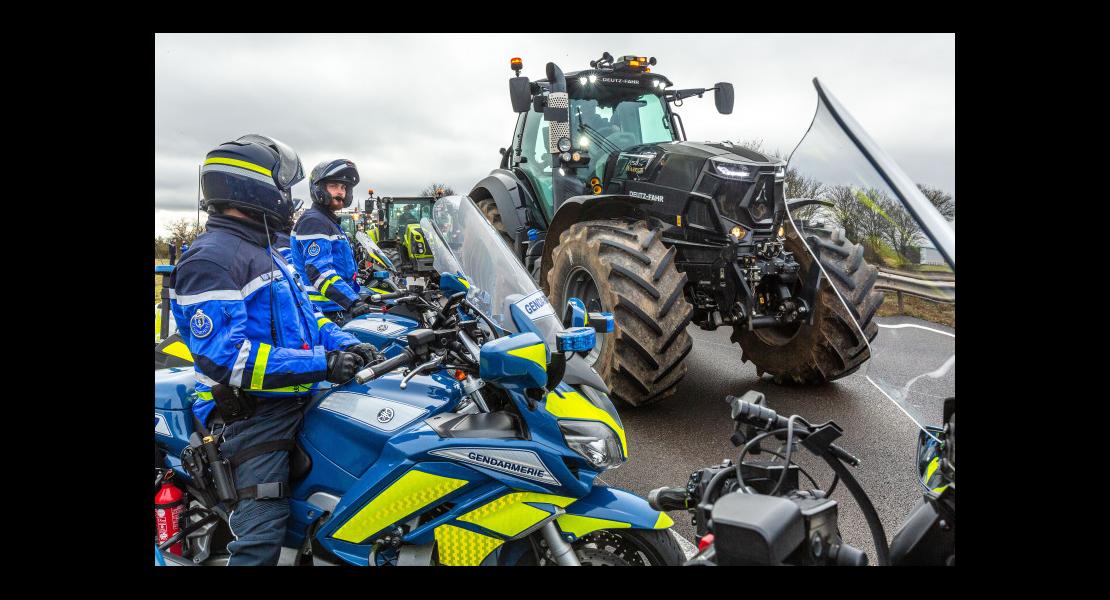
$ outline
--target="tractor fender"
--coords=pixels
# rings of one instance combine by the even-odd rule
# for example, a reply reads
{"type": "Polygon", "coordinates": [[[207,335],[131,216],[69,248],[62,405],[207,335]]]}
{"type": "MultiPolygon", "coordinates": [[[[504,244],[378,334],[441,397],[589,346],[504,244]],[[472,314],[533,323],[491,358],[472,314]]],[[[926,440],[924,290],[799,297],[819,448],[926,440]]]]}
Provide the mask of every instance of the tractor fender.
{"type": "Polygon", "coordinates": [[[647,212],[643,210],[644,206],[657,204],[650,200],[637,198],[623,194],[605,194],[568,197],[555,213],[545,238],[553,242],[544,244],[539,281],[541,287],[545,285],[547,274],[552,266],[551,255],[559,240],[561,233],[575,223],[598,219],[629,217],[641,219],[647,218],[647,212]]]}
{"type": "Polygon", "coordinates": [[[488,176],[478,182],[468,195],[475,203],[487,198],[491,198],[495,201],[503,223],[507,231],[516,241],[521,227],[525,226],[525,208],[521,196],[522,192],[518,180],[511,172],[503,170],[495,170],[488,176]]]}
{"type": "Polygon", "coordinates": [[[664,529],[673,525],[673,521],[666,513],[654,510],[647,501],[628,491],[618,488],[603,486],[595,486],[588,495],[572,503],[565,508],[566,512],[557,519],[560,530],[577,538],[600,529],[628,528],[639,529],[664,529]]]}

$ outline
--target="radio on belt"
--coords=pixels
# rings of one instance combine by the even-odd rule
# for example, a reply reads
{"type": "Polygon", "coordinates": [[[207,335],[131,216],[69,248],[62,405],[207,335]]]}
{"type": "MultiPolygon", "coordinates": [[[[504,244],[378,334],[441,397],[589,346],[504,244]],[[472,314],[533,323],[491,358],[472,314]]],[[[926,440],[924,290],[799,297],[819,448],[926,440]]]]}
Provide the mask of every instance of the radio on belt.
{"type": "Polygon", "coordinates": [[[594,348],[596,341],[596,336],[594,328],[590,327],[573,327],[556,333],[556,343],[557,349],[561,352],[583,352],[588,351],[594,348]]]}

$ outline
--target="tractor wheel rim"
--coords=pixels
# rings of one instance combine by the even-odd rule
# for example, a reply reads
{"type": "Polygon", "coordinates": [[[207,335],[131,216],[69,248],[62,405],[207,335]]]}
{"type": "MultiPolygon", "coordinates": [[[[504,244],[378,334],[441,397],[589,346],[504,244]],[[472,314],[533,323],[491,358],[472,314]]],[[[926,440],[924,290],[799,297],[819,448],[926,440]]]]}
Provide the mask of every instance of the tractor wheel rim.
{"type": "MultiPolygon", "coordinates": [[[[572,297],[577,297],[585,304],[587,312],[605,310],[595,281],[591,273],[583,267],[575,267],[568,275],[564,286],[563,295],[564,301],[572,297]]],[[[585,358],[588,365],[592,366],[598,361],[604,350],[606,335],[597,335],[594,347],[585,358]]]]}

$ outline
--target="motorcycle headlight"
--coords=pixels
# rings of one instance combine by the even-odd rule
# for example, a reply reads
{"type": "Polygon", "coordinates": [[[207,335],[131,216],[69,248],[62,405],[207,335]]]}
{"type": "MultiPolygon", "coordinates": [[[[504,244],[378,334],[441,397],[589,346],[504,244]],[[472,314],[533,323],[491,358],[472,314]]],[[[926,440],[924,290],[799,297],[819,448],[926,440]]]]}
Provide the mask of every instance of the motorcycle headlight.
{"type": "Polygon", "coordinates": [[[599,469],[619,467],[623,463],[620,441],[614,431],[603,423],[595,421],[579,421],[559,420],[559,426],[569,447],[599,469]]]}
{"type": "Polygon", "coordinates": [[[756,169],[754,166],[736,162],[717,157],[713,157],[709,162],[716,174],[727,179],[751,181],[755,178],[756,169]]]}

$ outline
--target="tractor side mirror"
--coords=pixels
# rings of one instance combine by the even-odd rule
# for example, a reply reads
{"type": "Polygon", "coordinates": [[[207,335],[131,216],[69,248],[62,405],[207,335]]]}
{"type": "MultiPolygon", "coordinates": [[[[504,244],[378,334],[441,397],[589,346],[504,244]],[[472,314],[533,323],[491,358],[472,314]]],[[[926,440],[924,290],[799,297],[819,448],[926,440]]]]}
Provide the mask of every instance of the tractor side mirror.
{"type": "Polygon", "coordinates": [[[715,102],[718,112],[722,114],[731,114],[734,106],[734,89],[732,84],[727,82],[718,82],[715,87],[715,102]]]}
{"type": "Polygon", "coordinates": [[[510,94],[513,110],[517,113],[527,112],[530,108],[531,102],[531,97],[529,79],[526,77],[514,77],[509,80],[510,86],[510,94]]]}

